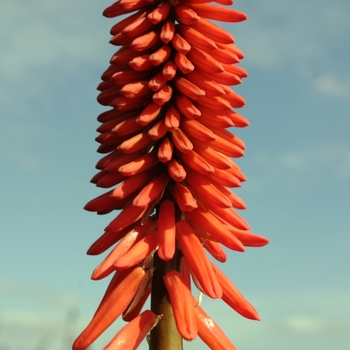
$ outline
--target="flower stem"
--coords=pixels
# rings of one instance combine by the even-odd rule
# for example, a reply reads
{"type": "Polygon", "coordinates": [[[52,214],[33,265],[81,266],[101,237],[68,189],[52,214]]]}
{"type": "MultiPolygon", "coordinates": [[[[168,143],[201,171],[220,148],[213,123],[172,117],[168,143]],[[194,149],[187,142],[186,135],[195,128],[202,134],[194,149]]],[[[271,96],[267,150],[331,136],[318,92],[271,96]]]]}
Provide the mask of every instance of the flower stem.
{"type": "Polygon", "coordinates": [[[168,294],[162,277],[168,272],[172,270],[181,271],[181,255],[179,251],[177,251],[172,260],[166,261],[161,260],[156,253],[154,256],[154,266],[156,269],[153,276],[152,285],[151,306],[151,310],[158,315],[163,314],[163,318],[151,332],[149,350],[182,350],[182,339],[177,330],[168,294]]]}

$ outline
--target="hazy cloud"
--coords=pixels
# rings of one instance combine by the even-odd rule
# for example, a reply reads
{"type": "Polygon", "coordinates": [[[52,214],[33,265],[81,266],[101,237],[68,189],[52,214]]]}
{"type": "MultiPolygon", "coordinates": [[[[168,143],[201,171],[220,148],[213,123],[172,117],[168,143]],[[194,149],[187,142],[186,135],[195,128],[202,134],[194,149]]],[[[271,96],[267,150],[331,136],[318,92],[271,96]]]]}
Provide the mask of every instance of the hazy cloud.
{"type": "Polygon", "coordinates": [[[248,13],[249,21],[243,25],[234,27],[233,32],[237,34],[237,45],[242,48],[246,55],[246,61],[260,68],[270,70],[286,69],[310,81],[315,73],[320,76],[315,86],[317,91],[330,97],[343,98],[349,96],[350,86],[348,82],[350,77],[349,72],[342,69],[346,63],[342,58],[347,56],[348,47],[347,43],[350,36],[350,23],[348,19],[350,8],[349,3],[345,0],[338,0],[334,2],[318,1],[320,2],[310,1],[296,4],[293,2],[273,0],[268,0],[263,2],[255,0],[245,4],[237,4],[238,7],[248,13]],[[336,76],[346,77],[343,81],[336,76]]]}
{"type": "Polygon", "coordinates": [[[279,331],[286,332],[297,335],[315,335],[326,336],[324,335],[333,336],[343,336],[350,337],[349,328],[350,330],[350,322],[343,321],[337,320],[331,320],[324,318],[316,317],[312,317],[305,315],[293,315],[295,316],[290,316],[281,322],[275,325],[279,331]]]}
{"type": "Polygon", "coordinates": [[[342,98],[349,97],[350,95],[350,84],[347,80],[347,82],[342,81],[342,80],[331,75],[324,75],[319,77],[316,81],[316,89],[322,93],[323,93],[329,96],[337,98],[342,98]]]}
{"type": "Polygon", "coordinates": [[[326,178],[330,175],[334,178],[340,180],[350,180],[350,145],[336,142],[328,142],[328,143],[294,151],[286,152],[280,155],[280,166],[283,168],[289,169],[300,173],[310,171],[319,173],[320,177],[322,173],[326,178]]]}
{"type": "Polygon", "coordinates": [[[103,8],[81,1],[72,2],[64,0],[57,3],[50,1],[36,0],[29,2],[17,0],[5,0],[1,12],[1,41],[6,44],[2,46],[0,74],[5,77],[13,79],[21,79],[23,83],[28,84],[33,82],[22,79],[29,75],[34,75],[36,67],[51,66],[64,63],[68,68],[72,68],[78,64],[94,60],[97,56],[98,50],[102,48],[92,44],[97,42],[100,33],[97,25],[92,26],[89,17],[90,12],[84,11],[84,8],[94,6],[97,14],[103,8]]]}

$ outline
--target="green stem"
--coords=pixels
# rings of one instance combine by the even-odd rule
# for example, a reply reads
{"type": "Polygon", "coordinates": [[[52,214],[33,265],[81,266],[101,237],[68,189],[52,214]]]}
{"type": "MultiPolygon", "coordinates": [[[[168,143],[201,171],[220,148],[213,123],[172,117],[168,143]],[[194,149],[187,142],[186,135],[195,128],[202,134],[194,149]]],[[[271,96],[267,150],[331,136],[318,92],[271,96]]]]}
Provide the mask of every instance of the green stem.
{"type": "Polygon", "coordinates": [[[154,257],[154,264],[155,270],[152,281],[151,310],[158,315],[163,314],[163,318],[151,332],[149,350],[182,350],[182,339],[177,330],[168,294],[162,277],[168,272],[172,270],[181,271],[181,255],[178,250],[173,259],[169,261],[162,261],[156,253],[154,257]]]}

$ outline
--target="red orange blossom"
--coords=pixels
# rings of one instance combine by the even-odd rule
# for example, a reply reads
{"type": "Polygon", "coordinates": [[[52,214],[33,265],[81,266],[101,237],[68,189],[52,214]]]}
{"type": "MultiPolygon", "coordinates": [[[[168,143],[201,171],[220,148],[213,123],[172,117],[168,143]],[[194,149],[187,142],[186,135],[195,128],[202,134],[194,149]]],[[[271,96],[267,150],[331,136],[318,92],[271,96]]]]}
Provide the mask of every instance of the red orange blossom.
{"type": "MultiPolygon", "coordinates": [[[[212,349],[235,349],[229,340],[193,297],[191,291],[191,279],[200,291],[211,298],[221,299],[242,316],[255,320],[259,319],[257,312],[217,266],[209,260],[208,254],[220,262],[227,260],[223,246],[242,253],[245,246],[262,246],[268,243],[267,239],[249,232],[249,224],[237,214],[236,209],[245,209],[245,203],[228,188],[239,187],[246,178],[232,159],[242,156],[245,145],[239,138],[225,129],[232,127],[244,127],[250,124],[244,117],[231,109],[244,107],[245,101],[228,86],[240,84],[247,72],[237,65],[244,56],[235,45],[233,36],[210,21],[239,22],[247,19],[244,13],[217,5],[208,4],[210,0],[120,0],[103,11],[106,17],[128,15],[111,28],[112,38],[110,42],[121,47],[113,56],[99,86],[98,103],[112,108],[99,115],[98,152],[106,154],[95,166],[99,171],[91,181],[99,187],[113,189],[89,202],[84,209],[102,214],[122,210],[105,229],[105,233],[87,250],[90,255],[99,254],[114,246],[107,256],[91,275],[95,281],[114,274],[98,309],[87,327],[74,342],[73,350],[84,350],[121,315],[128,323],[104,349],[135,349],[151,329],[151,349],[172,349],[178,338],[192,341],[198,336],[212,349]],[[150,293],[152,298],[151,309],[140,313],[150,293]]],[[[232,5],[234,0],[216,0],[220,5],[232,5]]]]}

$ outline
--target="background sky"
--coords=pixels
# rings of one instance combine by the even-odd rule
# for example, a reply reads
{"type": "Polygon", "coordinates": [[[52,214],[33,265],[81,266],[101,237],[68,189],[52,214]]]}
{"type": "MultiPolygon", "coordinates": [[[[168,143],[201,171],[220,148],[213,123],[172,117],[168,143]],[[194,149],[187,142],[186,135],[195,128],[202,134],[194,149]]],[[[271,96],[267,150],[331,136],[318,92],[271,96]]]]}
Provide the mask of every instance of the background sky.
{"type": "MultiPolygon", "coordinates": [[[[311,0],[298,2],[285,0],[237,0],[234,7],[248,14],[249,21],[240,24],[224,26],[235,35],[237,45],[247,55],[242,64],[250,75],[237,90],[246,99],[247,105],[241,112],[250,120],[251,127],[235,131],[247,144],[246,156],[238,161],[248,180],[237,192],[249,207],[242,215],[249,221],[253,232],[269,237],[271,244],[261,249],[250,248],[243,254],[231,252],[223,269],[259,312],[261,323],[245,320],[220,301],[204,299],[203,306],[225,331],[239,350],[345,350],[350,349],[350,234],[349,208],[350,204],[350,67],[350,2],[346,0],[311,0]]],[[[104,1],[2,0],[0,7],[0,198],[1,236],[0,249],[0,350],[68,350],[72,341],[87,324],[101,299],[108,281],[92,282],[89,275],[103,258],[85,256],[86,249],[100,236],[112,217],[85,212],[82,208],[89,200],[104,192],[89,183],[100,155],[96,153],[96,116],[104,110],[96,101],[96,87],[116,48],[109,45],[109,30],[116,20],[103,18],[101,12],[112,2],[104,1]]],[[[90,348],[101,350],[121,325],[119,321],[90,348]]],[[[200,340],[185,344],[185,349],[205,349],[200,340]]]]}

